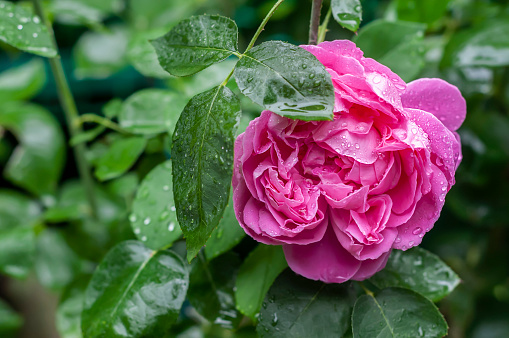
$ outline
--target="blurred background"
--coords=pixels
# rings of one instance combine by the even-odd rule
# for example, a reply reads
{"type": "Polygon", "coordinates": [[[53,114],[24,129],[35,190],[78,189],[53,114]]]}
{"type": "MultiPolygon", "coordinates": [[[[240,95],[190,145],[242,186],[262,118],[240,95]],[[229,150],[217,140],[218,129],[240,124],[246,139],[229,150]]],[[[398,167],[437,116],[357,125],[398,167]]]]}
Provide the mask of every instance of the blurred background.
{"type": "MultiPolygon", "coordinates": [[[[440,77],[459,87],[467,101],[467,118],[460,131],[464,159],[456,174],[457,182],[448,195],[442,215],[432,231],[424,237],[423,247],[437,254],[457,272],[463,281],[452,294],[438,304],[449,323],[449,337],[509,337],[509,1],[498,0],[362,0],[363,19],[358,36],[342,28],[331,18],[326,40],[357,39],[367,55],[389,66],[407,82],[420,77],[440,77]],[[378,24],[405,21],[382,34],[378,24]]],[[[3,173],[0,182],[0,337],[80,337],[79,325],[80,297],[95,266],[109,248],[120,241],[133,237],[127,219],[134,193],[141,178],[167,155],[168,140],[165,135],[151,139],[128,173],[104,182],[98,188],[101,224],[95,223],[87,215],[84,191],[77,183],[77,170],[71,150],[64,117],[48,62],[42,58],[23,53],[0,42],[0,110],[21,109],[39,117],[36,123],[0,118],[0,165],[3,173]],[[57,148],[49,158],[27,163],[18,162],[22,152],[36,151],[42,140],[48,140],[46,147],[57,148]],[[39,116],[39,109],[50,112],[58,124],[39,116]],[[15,223],[30,231],[10,231],[15,223]]],[[[220,14],[234,19],[239,27],[239,48],[242,52],[275,0],[52,0],[43,2],[52,21],[65,70],[80,113],[92,113],[115,120],[118,105],[137,91],[149,88],[162,88],[188,98],[223,81],[234,60],[228,60],[193,77],[176,79],[163,71],[148,40],[161,36],[179,21],[193,14],[220,14]]],[[[311,0],[286,0],[276,12],[258,41],[281,40],[296,44],[307,44],[311,0]]],[[[85,123],[85,128],[89,133],[74,142],[89,142],[87,160],[95,167],[119,135],[93,123],[85,123]]],[[[242,120],[249,121],[261,110],[244,98],[242,120]]],[[[194,331],[180,337],[198,337],[215,335],[194,331]]],[[[330,3],[325,0],[322,15],[326,13],[330,3]]]]}

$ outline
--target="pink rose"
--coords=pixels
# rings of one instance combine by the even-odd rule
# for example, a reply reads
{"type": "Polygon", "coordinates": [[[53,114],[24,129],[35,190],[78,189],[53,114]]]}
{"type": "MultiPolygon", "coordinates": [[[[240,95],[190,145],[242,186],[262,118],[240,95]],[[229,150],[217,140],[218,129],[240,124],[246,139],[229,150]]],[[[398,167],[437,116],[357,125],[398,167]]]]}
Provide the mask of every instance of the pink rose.
{"type": "Polygon", "coordinates": [[[461,160],[459,136],[455,131],[463,122],[466,112],[465,101],[457,88],[440,79],[421,79],[407,84],[388,68],[369,58],[364,58],[362,51],[349,41],[333,41],[314,46],[301,46],[317,57],[331,75],[336,95],[333,121],[302,121],[285,118],[266,110],[236,139],[233,184],[234,209],[239,222],[249,236],[265,244],[282,245],[290,268],[297,273],[311,279],[332,283],[366,279],[384,267],[392,249],[406,250],[421,243],[423,235],[432,228],[444,204],[444,197],[453,184],[455,171],[461,160]]]}

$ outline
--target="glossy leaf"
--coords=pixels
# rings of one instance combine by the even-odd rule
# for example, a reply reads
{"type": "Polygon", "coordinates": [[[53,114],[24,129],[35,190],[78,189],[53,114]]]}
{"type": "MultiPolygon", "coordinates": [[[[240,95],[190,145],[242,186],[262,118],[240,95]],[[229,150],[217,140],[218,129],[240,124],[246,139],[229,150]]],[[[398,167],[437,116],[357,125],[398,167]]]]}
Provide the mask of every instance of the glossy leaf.
{"type": "Polygon", "coordinates": [[[34,229],[25,227],[18,227],[8,231],[3,231],[0,235],[0,273],[8,275],[17,278],[27,278],[33,264],[35,253],[35,238],[34,229]]]}
{"type": "Polygon", "coordinates": [[[441,66],[470,67],[486,66],[489,67],[501,67],[509,65],[509,36],[507,32],[509,29],[509,22],[507,18],[490,20],[469,30],[465,30],[453,36],[445,48],[441,66]]]}
{"type": "Polygon", "coordinates": [[[10,100],[22,100],[29,99],[36,95],[43,87],[46,81],[46,76],[44,62],[40,59],[34,59],[19,66],[5,70],[4,72],[0,73],[0,101],[3,102],[10,100]]]}
{"type": "Polygon", "coordinates": [[[254,320],[257,313],[259,312],[266,294],[272,284],[279,274],[288,266],[281,246],[276,246],[259,244],[256,249],[251,252],[242,265],[237,275],[235,297],[238,310],[254,320]]]}
{"type": "Polygon", "coordinates": [[[147,140],[143,137],[129,137],[115,140],[105,154],[98,159],[95,174],[98,179],[102,181],[118,177],[128,170],[136,161],[143,151],[146,145],[147,140]]]}
{"type": "Polygon", "coordinates": [[[387,288],[378,293],[375,297],[368,295],[364,295],[358,298],[355,304],[352,316],[353,338],[374,337],[444,337],[447,333],[447,325],[443,317],[436,307],[431,301],[420,295],[410,290],[399,288],[387,288]]]}
{"type": "Polygon", "coordinates": [[[348,290],[348,285],[329,284],[313,281],[297,275],[288,269],[279,276],[270,289],[262,305],[257,328],[257,332],[260,337],[342,337],[350,326],[350,315],[353,302],[348,290]]]}
{"type": "Polygon", "coordinates": [[[233,207],[232,193],[230,195],[230,199],[222,217],[216,229],[212,233],[206,244],[204,251],[207,259],[210,260],[228,251],[237,245],[246,235],[244,231],[237,221],[233,207]]]}
{"type": "Polygon", "coordinates": [[[0,125],[14,133],[20,143],[13,152],[4,171],[4,176],[17,185],[37,195],[49,194],[54,192],[63,168],[65,156],[65,145],[64,136],[57,121],[47,110],[35,105],[16,102],[10,102],[2,105],[0,109],[0,125]]]}
{"type": "Polygon", "coordinates": [[[412,81],[419,73],[424,65],[424,50],[422,42],[426,25],[422,24],[398,21],[393,22],[382,20],[376,20],[363,27],[359,32],[359,34],[354,40],[358,47],[364,52],[364,56],[373,58],[390,68],[406,81],[412,81]]]}
{"type": "Polygon", "coordinates": [[[162,67],[171,74],[175,76],[184,76],[191,75],[200,71],[215,63],[222,61],[237,51],[237,37],[238,33],[236,23],[228,18],[215,15],[202,15],[189,18],[182,21],[164,36],[152,41],[152,43],[157,53],[159,61],[162,67]]]}
{"type": "Polygon", "coordinates": [[[185,237],[188,253],[187,257],[189,261],[193,259],[218,225],[228,201],[231,183],[233,156],[233,146],[235,134],[240,118],[240,105],[236,96],[226,87],[220,86],[194,96],[186,106],[177,123],[173,138],[172,151],[174,183],[173,187],[178,219],[185,237]]]}
{"type": "Polygon", "coordinates": [[[168,132],[172,134],[179,116],[187,102],[186,98],[168,90],[156,89],[144,89],[133,94],[124,102],[118,118],[121,127],[133,133],[140,134],[152,134],[164,132],[168,132]]]}
{"type": "Polygon", "coordinates": [[[35,54],[47,57],[55,57],[57,52],[53,45],[50,34],[38,16],[34,15],[32,8],[19,4],[15,4],[5,1],[0,1],[0,40],[18,49],[35,54]]]}
{"type": "Polygon", "coordinates": [[[111,336],[159,337],[164,336],[176,319],[186,295],[188,284],[188,272],[182,260],[176,255],[169,251],[153,251],[145,247],[142,243],[135,241],[127,241],[121,243],[112,249],[97,268],[87,288],[84,301],[81,325],[85,337],[111,336]]]}
{"type": "Polygon", "coordinates": [[[321,63],[310,53],[300,47],[279,41],[268,41],[257,46],[248,51],[236,65],[234,75],[240,91],[254,102],[269,110],[286,117],[304,120],[329,120],[333,119],[334,92],[330,76],[321,63]]]}
{"type": "Polygon", "coordinates": [[[17,314],[14,310],[9,307],[10,306],[0,299],[0,336],[6,338],[15,337],[19,336],[16,334],[23,324],[23,320],[21,316],[17,314]]]}
{"type": "Polygon", "coordinates": [[[136,194],[132,208],[133,211],[129,218],[133,231],[139,240],[143,241],[146,246],[153,249],[158,249],[170,245],[183,234],[178,223],[172,188],[173,184],[172,182],[171,161],[167,161],[154,168],[143,180],[136,194]]]}
{"type": "Polygon", "coordinates": [[[334,18],[341,26],[354,32],[356,32],[359,27],[360,23],[362,19],[362,9],[361,5],[360,0],[331,0],[332,13],[334,18]]]}
{"type": "Polygon", "coordinates": [[[391,255],[385,268],[370,279],[378,288],[397,287],[408,288],[425,296],[433,301],[437,301],[449,294],[459,284],[460,280],[456,273],[435,255],[421,248],[416,247],[406,251],[394,250],[391,255]]]}
{"type": "Polygon", "coordinates": [[[235,277],[240,264],[240,261],[236,254],[230,252],[215,259],[208,262],[201,257],[195,261],[190,274],[190,284],[188,294],[188,299],[197,312],[212,322],[227,328],[233,328],[237,326],[242,317],[236,310],[233,289],[235,285],[235,277]]]}

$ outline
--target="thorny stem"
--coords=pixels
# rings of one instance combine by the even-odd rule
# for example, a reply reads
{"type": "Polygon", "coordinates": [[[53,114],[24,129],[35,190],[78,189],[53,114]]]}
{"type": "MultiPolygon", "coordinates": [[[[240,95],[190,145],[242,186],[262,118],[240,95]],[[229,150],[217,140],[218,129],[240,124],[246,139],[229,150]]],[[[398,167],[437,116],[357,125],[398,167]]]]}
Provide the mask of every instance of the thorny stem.
{"type": "MultiPolygon", "coordinates": [[[[56,85],[60,103],[65,115],[67,125],[71,138],[82,132],[81,124],[77,123],[79,116],[75,101],[66,78],[62,63],[59,54],[55,58],[48,58],[56,85]]],[[[95,219],[97,215],[97,206],[94,193],[94,182],[92,178],[90,168],[85,158],[86,146],[82,143],[73,146],[74,154],[80,178],[85,190],[86,196],[89,203],[92,215],[95,219]]],[[[35,11],[40,18],[43,24],[47,27],[53,45],[58,53],[58,48],[52,27],[44,12],[40,0],[32,0],[34,5],[35,11]]]]}
{"type": "Polygon", "coordinates": [[[266,24],[272,16],[273,14],[279,6],[284,0],[278,0],[268,13],[258,28],[252,39],[249,44],[244,53],[248,52],[253,46],[259,36],[263,30],[266,24]]]}
{"type": "Polygon", "coordinates": [[[313,0],[311,12],[310,24],[309,33],[309,44],[312,45],[316,45],[317,41],[319,24],[320,20],[321,10],[323,0],[313,0]]]}
{"type": "Polygon", "coordinates": [[[332,6],[330,6],[328,10],[325,18],[323,22],[319,27],[318,31],[318,35],[317,44],[318,44],[324,41],[325,39],[326,34],[328,30],[327,28],[332,12],[332,6]]]}

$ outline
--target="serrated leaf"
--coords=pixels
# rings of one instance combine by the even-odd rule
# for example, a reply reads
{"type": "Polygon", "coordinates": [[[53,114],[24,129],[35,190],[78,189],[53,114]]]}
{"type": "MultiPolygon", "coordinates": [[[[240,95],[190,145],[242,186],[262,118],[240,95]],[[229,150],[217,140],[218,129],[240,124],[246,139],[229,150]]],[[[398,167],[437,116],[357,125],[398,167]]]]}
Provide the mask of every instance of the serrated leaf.
{"type": "Polygon", "coordinates": [[[188,272],[182,260],[176,255],[169,251],[153,251],[145,247],[142,243],[135,241],[127,241],[119,244],[110,251],[96,269],[86,290],[83,308],[81,325],[84,337],[114,336],[155,337],[163,337],[176,320],[185,297],[188,285],[188,272]]]}
{"type": "Polygon", "coordinates": [[[233,146],[235,134],[240,118],[240,104],[238,99],[227,87],[219,86],[193,97],[184,109],[177,123],[173,137],[172,150],[174,186],[173,187],[178,219],[185,237],[188,253],[187,257],[189,261],[195,256],[208,239],[213,231],[218,225],[228,201],[231,184],[233,157],[233,146]]]}
{"type": "Polygon", "coordinates": [[[38,16],[34,15],[33,9],[29,7],[5,1],[0,1],[0,40],[18,49],[35,54],[47,57],[53,57],[57,56],[57,52],[53,44],[50,34],[38,16]]]}
{"type": "Polygon", "coordinates": [[[332,13],[334,18],[341,26],[354,32],[356,32],[359,27],[360,23],[362,19],[362,9],[361,5],[360,0],[332,0],[331,3],[332,13]]]}
{"type": "Polygon", "coordinates": [[[187,99],[176,93],[160,89],[145,89],[135,93],[125,100],[118,117],[120,126],[130,132],[138,134],[152,134],[166,132],[172,134],[179,116],[187,102],[187,99]]]}
{"type": "Polygon", "coordinates": [[[139,240],[143,241],[146,246],[153,249],[158,249],[169,245],[179,238],[182,234],[177,218],[172,188],[173,184],[172,182],[171,161],[166,161],[153,169],[143,180],[136,194],[132,208],[133,211],[129,218],[133,231],[139,240]]]}
{"type": "Polygon", "coordinates": [[[330,75],[314,55],[299,47],[291,44],[279,41],[267,41],[253,48],[246,53],[236,65],[234,75],[240,91],[254,102],[271,111],[286,117],[304,120],[329,120],[333,119],[334,93],[330,75]]]}
{"type": "Polygon", "coordinates": [[[420,295],[410,290],[399,288],[387,288],[378,293],[375,297],[368,295],[364,295],[358,298],[355,304],[352,316],[353,338],[389,337],[444,337],[447,333],[447,325],[443,317],[436,307],[431,301],[420,295]]]}
{"type": "Polygon", "coordinates": [[[369,280],[379,288],[396,287],[408,288],[434,301],[437,301],[449,294],[459,284],[460,280],[456,273],[435,255],[419,247],[415,247],[407,251],[393,250],[385,268],[369,280]]]}
{"type": "Polygon", "coordinates": [[[215,63],[222,61],[237,51],[237,41],[238,31],[235,22],[228,18],[215,15],[202,15],[189,18],[182,21],[164,36],[152,41],[152,43],[157,53],[159,61],[162,67],[171,74],[175,76],[184,76],[191,75],[202,70],[215,63]]]}
{"type": "Polygon", "coordinates": [[[17,102],[9,102],[1,105],[0,112],[0,125],[10,130],[16,136],[20,143],[13,152],[4,171],[5,177],[15,184],[37,195],[44,195],[54,193],[63,168],[65,157],[65,145],[64,136],[59,124],[51,113],[39,106],[17,102]]]}
{"type": "Polygon", "coordinates": [[[342,337],[350,326],[350,315],[353,302],[349,294],[348,285],[328,284],[309,280],[303,277],[295,275],[291,270],[287,269],[276,280],[270,289],[262,305],[257,328],[257,332],[260,337],[342,337]]]}
{"type": "Polygon", "coordinates": [[[0,102],[4,102],[10,100],[22,100],[29,99],[36,95],[43,87],[46,81],[46,76],[44,64],[42,59],[34,59],[19,66],[5,70],[4,72],[0,73],[0,102]]]}
{"type": "Polygon", "coordinates": [[[217,227],[212,233],[206,244],[204,251],[207,259],[210,260],[228,251],[238,244],[246,235],[244,231],[237,221],[233,207],[232,193],[230,196],[229,202],[217,227]]]}
{"type": "Polygon", "coordinates": [[[104,154],[97,160],[97,164],[95,174],[98,179],[102,181],[118,177],[128,170],[134,163],[142,153],[146,145],[147,141],[144,137],[129,137],[115,140],[104,154]]]}
{"type": "Polygon", "coordinates": [[[23,323],[23,318],[12,309],[2,300],[0,298],[0,336],[7,338],[14,337],[18,337],[17,333],[21,327],[23,323]]]}
{"type": "Polygon", "coordinates": [[[240,260],[236,254],[230,252],[218,257],[213,260],[208,262],[202,258],[195,261],[190,274],[190,285],[188,293],[188,298],[191,304],[199,313],[210,321],[230,329],[236,327],[243,317],[236,311],[233,291],[235,284],[235,277],[240,264],[240,260]]]}
{"type": "Polygon", "coordinates": [[[272,284],[279,274],[288,266],[281,246],[276,246],[259,244],[256,249],[252,251],[243,263],[238,273],[236,281],[235,298],[238,310],[254,320],[257,313],[259,312],[266,294],[272,284]]]}

